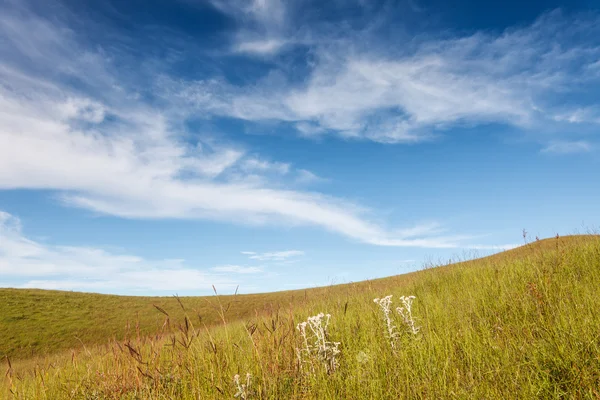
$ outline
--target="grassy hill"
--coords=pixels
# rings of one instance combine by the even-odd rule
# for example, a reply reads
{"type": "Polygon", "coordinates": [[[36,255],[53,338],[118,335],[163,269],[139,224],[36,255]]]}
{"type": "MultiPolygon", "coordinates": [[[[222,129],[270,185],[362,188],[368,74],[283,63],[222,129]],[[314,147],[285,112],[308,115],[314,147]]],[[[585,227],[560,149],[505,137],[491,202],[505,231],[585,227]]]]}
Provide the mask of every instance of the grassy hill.
{"type": "Polygon", "coordinates": [[[351,398],[600,398],[600,297],[597,292],[600,282],[600,238],[596,236],[571,236],[543,240],[489,257],[377,280],[307,290],[251,295],[185,298],[164,298],[112,296],[50,291],[0,290],[0,353],[24,359],[8,367],[4,395],[19,398],[77,399],[232,398],[303,398],[328,399],[351,398]],[[410,319],[404,306],[404,316],[396,311],[402,295],[414,295],[410,319]],[[373,299],[393,295],[388,317],[373,299]],[[309,319],[304,332],[297,325],[322,311],[331,315],[309,319]],[[43,358],[42,353],[62,353],[60,358],[43,358]]]}
{"type": "MultiPolygon", "coordinates": [[[[173,320],[181,320],[185,314],[175,297],[149,297],[108,295],[63,291],[28,289],[0,289],[0,358],[7,356],[13,359],[30,358],[88,345],[101,344],[110,339],[121,340],[133,334],[149,335],[161,330],[165,317],[156,306],[168,312],[173,320]]],[[[220,306],[226,307],[225,317],[229,322],[253,317],[258,313],[262,313],[331,296],[335,293],[344,294],[374,286],[383,290],[405,284],[420,275],[420,271],[371,281],[328,287],[260,294],[229,296],[184,297],[180,299],[197,322],[210,326],[221,323],[220,306]]],[[[522,258],[534,251],[542,252],[556,246],[556,239],[546,239],[515,249],[472,261],[475,265],[491,261],[522,258]]],[[[584,236],[565,236],[558,240],[564,247],[589,238],[584,236]]]]}

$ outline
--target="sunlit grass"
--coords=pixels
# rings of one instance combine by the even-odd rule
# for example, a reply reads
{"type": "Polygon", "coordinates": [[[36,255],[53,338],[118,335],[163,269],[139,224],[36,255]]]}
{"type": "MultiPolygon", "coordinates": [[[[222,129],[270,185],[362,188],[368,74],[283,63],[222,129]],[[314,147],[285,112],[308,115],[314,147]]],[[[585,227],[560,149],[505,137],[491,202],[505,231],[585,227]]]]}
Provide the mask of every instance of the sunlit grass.
{"type": "MultiPolygon", "coordinates": [[[[247,399],[472,398],[599,398],[600,394],[600,238],[591,236],[543,240],[504,254],[445,267],[432,268],[404,276],[309,291],[259,295],[271,305],[270,309],[251,296],[217,297],[201,300],[212,309],[210,324],[197,316],[198,299],[171,299],[159,305],[164,314],[151,305],[157,299],[149,299],[146,310],[156,328],[153,337],[132,328],[123,340],[81,348],[49,358],[37,357],[15,361],[8,370],[0,398],[37,399],[191,399],[242,398],[247,399]],[[401,296],[415,296],[410,305],[412,327],[406,313],[389,312],[394,344],[390,347],[389,327],[374,299],[389,295],[396,300],[393,306],[403,306],[401,296]],[[323,336],[309,343],[309,349],[298,325],[319,313],[331,314],[323,336]],[[335,365],[327,361],[333,352],[318,349],[318,342],[336,346],[335,365]],[[248,306],[244,298],[256,300],[248,306]]],[[[136,309],[115,311],[120,319],[129,311],[132,322],[136,319],[136,309]]]]}

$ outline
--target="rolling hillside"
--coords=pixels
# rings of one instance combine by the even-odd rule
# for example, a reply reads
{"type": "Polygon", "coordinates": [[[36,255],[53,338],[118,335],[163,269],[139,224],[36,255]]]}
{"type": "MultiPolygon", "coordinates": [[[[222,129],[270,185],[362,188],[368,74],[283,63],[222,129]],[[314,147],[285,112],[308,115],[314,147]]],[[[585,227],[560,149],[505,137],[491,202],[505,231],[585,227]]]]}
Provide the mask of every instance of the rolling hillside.
{"type": "MultiPolygon", "coordinates": [[[[0,289],[0,357],[23,358],[48,354],[85,345],[101,344],[112,338],[121,339],[138,331],[143,335],[149,335],[159,331],[164,322],[164,316],[155,306],[167,311],[175,321],[183,318],[184,313],[175,297],[156,297],[122,296],[50,290],[22,289],[0,289]]],[[[398,287],[420,276],[422,271],[363,282],[335,285],[330,287],[259,294],[228,296],[182,297],[181,301],[192,314],[209,327],[222,322],[219,312],[221,304],[227,308],[226,317],[229,322],[252,317],[257,314],[287,307],[291,305],[316,300],[335,294],[342,296],[367,288],[385,290],[398,287]]],[[[523,258],[535,253],[552,250],[559,246],[572,246],[577,243],[591,240],[596,237],[583,235],[546,239],[531,243],[525,246],[466,262],[474,267],[489,263],[523,258]]],[[[449,264],[443,268],[451,268],[457,265],[449,264]]]]}
{"type": "Polygon", "coordinates": [[[2,290],[0,342],[4,352],[24,359],[8,365],[4,394],[15,398],[80,399],[189,399],[240,398],[246,399],[433,398],[596,398],[600,396],[600,296],[596,295],[600,282],[600,236],[572,236],[542,240],[489,257],[377,280],[306,290],[253,295],[194,298],[163,298],[123,297],[61,292],[2,290]],[[70,346],[79,347],[59,359],[43,359],[41,353],[63,350],[70,346]],[[139,320],[139,336],[134,324],[139,320]]]}

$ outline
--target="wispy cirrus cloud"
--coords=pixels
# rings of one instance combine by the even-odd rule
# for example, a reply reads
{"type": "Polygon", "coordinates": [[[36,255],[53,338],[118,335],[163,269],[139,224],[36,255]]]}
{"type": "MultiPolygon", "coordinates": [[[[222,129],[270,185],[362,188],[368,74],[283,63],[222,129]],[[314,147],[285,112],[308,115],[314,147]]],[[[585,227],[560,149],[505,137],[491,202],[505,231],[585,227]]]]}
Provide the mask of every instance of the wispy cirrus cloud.
{"type": "MultiPolygon", "coordinates": [[[[164,218],[209,219],[235,223],[278,224],[317,226],[360,242],[388,246],[456,247],[467,238],[463,236],[438,236],[437,231],[421,230],[417,233],[405,234],[373,222],[368,210],[345,200],[315,192],[293,189],[297,178],[288,163],[263,159],[239,145],[190,132],[183,121],[197,113],[198,104],[180,103],[181,98],[164,93],[160,96],[144,92],[145,87],[154,88],[165,79],[142,76],[122,76],[117,54],[92,46],[79,37],[59,15],[49,20],[38,14],[25,2],[8,2],[0,7],[0,34],[4,39],[0,44],[0,139],[0,189],[38,189],[58,192],[64,204],[118,217],[151,219],[164,218]],[[275,170],[292,180],[287,186],[268,178],[275,170]]],[[[203,106],[206,113],[222,105],[213,98],[203,106]]],[[[254,103],[267,109],[271,104],[254,103]]],[[[252,115],[257,109],[250,107],[247,111],[252,115]]]]}
{"type": "Polygon", "coordinates": [[[229,276],[214,272],[240,272],[220,270],[208,271],[187,266],[184,260],[150,260],[134,255],[112,253],[99,248],[75,246],[52,245],[33,240],[25,236],[19,218],[0,210],[0,277],[0,286],[29,287],[48,289],[106,291],[165,291],[171,293],[176,290],[209,290],[213,284],[223,288],[234,288],[237,284],[229,276]]]}
{"type": "Polygon", "coordinates": [[[586,153],[592,151],[593,147],[589,142],[583,141],[553,141],[541,150],[542,153],[557,154],[563,154],[586,153]]]}
{"type": "MultiPolygon", "coordinates": [[[[263,56],[268,56],[276,54],[290,42],[287,30],[289,23],[288,3],[278,0],[225,1],[219,0],[210,0],[209,3],[222,12],[237,21],[239,28],[234,37],[231,51],[250,55],[263,56]]],[[[194,0],[185,0],[185,1],[194,3],[194,0]]]]}
{"type": "Polygon", "coordinates": [[[246,53],[252,53],[261,55],[265,55],[272,54],[278,52],[281,48],[285,46],[287,42],[280,39],[266,39],[262,40],[258,39],[259,40],[246,41],[242,41],[236,44],[234,48],[235,52],[246,53]]]}
{"type": "Polygon", "coordinates": [[[453,127],[493,123],[505,124],[527,132],[541,131],[546,134],[538,140],[556,139],[566,128],[592,132],[600,121],[596,102],[590,94],[600,88],[599,49],[594,38],[600,36],[600,15],[571,15],[556,11],[541,16],[534,23],[498,32],[477,32],[467,36],[415,38],[403,48],[368,37],[368,32],[352,32],[346,38],[329,32],[313,32],[312,37],[320,37],[308,45],[312,50],[311,67],[306,78],[300,83],[282,78],[285,72],[268,74],[262,80],[247,86],[236,86],[222,80],[198,81],[175,89],[183,100],[213,114],[249,121],[279,121],[295,125],[301,135],[334,134],[347,138],[364,139],[385,143],[414,143],[432,139],[453,127]],[[371,47],[363,43],[377,43],[371,47]]]}
{"type": "MultiPolygon", "coordinates": [[[[127,292],[131,293],[152,291],[173,293],[173,291],[210,291],[213,284],[222,289],[234,289],[241,283],[238,279],[242,275],[253,275],[265,273],[264,268],[255,266],[221,265],[210,268],[200,268],[188,265],[186,261],[181,259],[163,259],[153,260],[130,254],[111,252],[101,248],[85,246],[68,246],[45,243],[31,239],[24,234],[21,222],[17,217],[0,210],[0,287],[13,287],[110,292],[127,292]]],[[[300,258],[306,253],[298,250],[262,252],[243,251],[250,259],[265,262],[284,262],[300,258]]],[[[507,247],[493,246],[470,246],[468,248],[501,250],[507,247]]]]}
{"type": "Polygon", "coordinates": [[[285,251],[280,251],[259,253],[250,251],[243,251],[242,254],[247,255],[250,259],[262,261],[285,261],[291,258],[301,257],[306,253],[304,251],[294,250],[287,250],[285,251]]]}
{"type": "Polygon", "coordinates": [[[260,267],[253,267],[234,265],[222,265],[224,266],[219,266],[211,268],[211,271],[224,273],[245,274],[254,274],[263,272],[263,269],[260,267]]]}
{"type": "Polygon", "coordinates": [[[272,172],[279,174],[284,175],[290,172],[290,163],[272,162],[255,158],[248,158],[244,160],[241,166],[244,170],[249,171],[272,172]]]}
{"type": "MultiPolygon", "coordinates": [[[[209,2],[215,7],[223,12],[232,16],[249,24],[260,24],[257,28],[272,29],[281,26],[285,22],[286,12],[285,2],[278,0],[253,0],[247,1],[241,0],[210,0],[209,2]]],[[[196,0],[186,0],[184,1],[192,2],[196,0]]]]}

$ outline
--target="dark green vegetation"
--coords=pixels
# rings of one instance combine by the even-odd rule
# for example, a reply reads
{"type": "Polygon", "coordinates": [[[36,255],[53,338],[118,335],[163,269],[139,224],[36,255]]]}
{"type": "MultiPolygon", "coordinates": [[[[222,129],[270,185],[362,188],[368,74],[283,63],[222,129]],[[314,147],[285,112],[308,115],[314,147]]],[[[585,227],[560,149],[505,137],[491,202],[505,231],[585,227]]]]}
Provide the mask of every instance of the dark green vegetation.
{"type": "Polygon", "coordinates": [[[313,398],[317,399],[364,398],[599,398],[600,394],[600,242],[599,236],[574,236],[544,240],[490,257],[383,279],[317,289],[266,294],[181,299],[185,311],[175,298],[122,297],[60,292],[0,290],[0,345],[3,352],[23,357],[33,352],[34,358],[13,363],[6,376],[7,386],[0,394],[17,398],[134,399],[194,399],[233,398],[237,391],[233,375],[251,373],[250,388],[242,394],[248,399],[313,398]],[[331,313],[328,340],[340,343],[339,365],[333,373],[316,357],[299,364],[297,349],[304,347],[296,324],[320,312],[331,313]],[[398,313],[391,316],[400,336],[392,349],[382,314],[372,299],[393,294],[394,307],[401,295],[416,295],[412,311],[421,331],[416,335],[408,334],[398,313]],[[45,360],[41,352],[61,350],[71,346],[80,348],[61,359],[45,360]],[[112,336],[126,341],[109,341],[112,336]],[[82,342],[89,348],[81,351],[82,342]]]}

